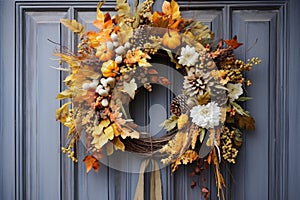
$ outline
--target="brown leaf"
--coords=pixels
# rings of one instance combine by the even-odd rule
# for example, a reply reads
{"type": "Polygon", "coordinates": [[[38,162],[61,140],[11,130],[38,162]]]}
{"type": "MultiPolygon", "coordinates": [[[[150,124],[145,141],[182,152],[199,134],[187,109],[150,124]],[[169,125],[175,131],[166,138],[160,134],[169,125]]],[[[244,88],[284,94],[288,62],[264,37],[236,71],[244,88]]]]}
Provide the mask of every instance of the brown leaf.
{"type": "Polygon", "coordinates": [[[157,83],[159,78],[157,77],[159,76],[151,76],[151,82],[153,83],[157,83]]]}
{"type": "Polygon", "coordinates": [[[232,39],[228,40],[224,40],[225,42],[228,46],[233,48],[234,49],[238,48],[239,46],[243,45],[243,43],[239,43],[237,39],[237,38],[236,34],[232,39]]]}
{"type": "Polygon", "coordinates": [[[165,77],[159,77],[159,82],[164,85],[168,85],[172,83],[165,77]]]}
{"type": "Polygon", "coordinates": [[[255,122],[254,118],[250,116],[251,117],[245,116],[237,115],[238,120],[238,124],[240,128],[248,130],[255,130],[255,122]]]}
{"type": "Polygon", "coordinates": [[[91,155],[87,155],[83,160],[83,161],[86,165],[86,172],[88,173],[92,168],[97,172],[100,166],[99,162],[98,161],[95,157],[91,155]]]}
{"type": "Polygon", "coordinates": [[[192,179],[191,188],[191,189],[195,189],[193,188],[198,184],[193,180],[192,179]]]}
{"type": "Polygon", "coordinates": [[[153,69],[149,69],[148,72],[148,73],[152,75],[157,74],[158,74],[157,70],[153,69]]]}

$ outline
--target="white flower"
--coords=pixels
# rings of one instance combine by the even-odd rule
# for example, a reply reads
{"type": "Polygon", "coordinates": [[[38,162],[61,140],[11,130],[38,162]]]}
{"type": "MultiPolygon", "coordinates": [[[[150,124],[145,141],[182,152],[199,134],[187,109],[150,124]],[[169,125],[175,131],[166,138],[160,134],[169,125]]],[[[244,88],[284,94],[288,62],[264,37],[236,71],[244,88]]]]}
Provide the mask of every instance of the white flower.
{"type": "Polygon", "coordinates": [[[241,94],[243,94],[242,84],[240,83],[235,84],[229,83],[227,85],[228,93],[229,93],[228,95],[230,99],[234,100],[238,99],[241,94]]]}
{"type": "Polygon", "coordinates": [[[191,46],[186,45],[186,47],[182,47],[181,50],[181,56],[179,58],[179,64],[180,64],[190,67],[190,66],[194,66],[196,63],[198,59],[199,55],[195,50],[195,48],[193,47],[189,47],[191,46]]]}
{"type": "Polygon", "coordinates": [[[122,56],[116,56],[115,61],[117,64],[123,63],[122,62],[122,56]]]}
{"type": "Polygon", "coordinates": [[[219,125],[220,117],[220,108],[215,102],[211,102],[206,105],[201,105],[195,106],[191,109],[190,114],[191,119],[192,117],[192,122],[201,127],[204,128],[209,129],[207,128],[212,128],[219,125]]]}

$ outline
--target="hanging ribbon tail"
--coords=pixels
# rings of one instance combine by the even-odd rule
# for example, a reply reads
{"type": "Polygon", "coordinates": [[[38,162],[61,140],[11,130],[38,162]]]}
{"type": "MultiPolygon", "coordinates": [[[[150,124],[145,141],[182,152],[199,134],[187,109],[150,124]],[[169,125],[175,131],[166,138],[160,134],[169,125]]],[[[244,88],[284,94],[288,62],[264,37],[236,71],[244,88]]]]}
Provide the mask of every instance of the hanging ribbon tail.
{"type": "Polygon", "coordinates": [[[219,163],[221,163],[221,155],[220,150],[218,146],[218,144],[215,140],[215,144],[214,144],[217,150],[219,163]]]}
{"type": "Polygon", "coordinates": [[[212,150],[214,145],[210,146],[207,146],[207,141],[209,138],[209,134],[207,133],[206,132],[205,137],[203,141],[198,154],[199,158],[203,158],[209,154],[212,150]]]}
{"type": "Polygon", "coordinates": [[[158,161],[152,160],[152,167],[151,182],[151,186],[150,199],[153,200],[162,200],[162,186],[160,172],[159,166],[157,162],[158,161]]]}
{"type": "MultiPolygon", "coordinates": [[[[151,161],[152,168],[150,188],[150,199],[153,200],[162,200],[162,185],[161,180],[160,171],[158,163],[154,160],[151,161]]],[[[150,162],[149,158],[148,160],[144,160],[141,164],[140,172],[138,181],[134,198],[134,200],[144,200],[144,175],[147,168],[150,162]]]]}
{"type": "Polygon", "coordinates": [[[144,174],[146,169],[149,164],[149,159],[145,159],[147,160],[144,160],[141,164],[139,175],[139,177],[137,185],[135,194],[134,199],[135,200],[144,200],[144,174]]]}

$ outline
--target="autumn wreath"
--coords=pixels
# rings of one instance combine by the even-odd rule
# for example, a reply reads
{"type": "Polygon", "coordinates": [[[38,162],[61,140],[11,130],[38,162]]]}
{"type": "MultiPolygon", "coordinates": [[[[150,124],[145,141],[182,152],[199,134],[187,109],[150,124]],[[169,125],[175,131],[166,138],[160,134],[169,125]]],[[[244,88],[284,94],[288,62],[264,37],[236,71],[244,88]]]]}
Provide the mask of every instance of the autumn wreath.
{"type": "Polygon", "coordinates": [[[251,70],[252,65],[260,63],[259,58],[253,58],[245,62],[236,58],[233,51],[241,45],[236,38],[216,41],[213,34],[208,27],[200,22],[189,19],[182,18],[178,5],[174,0],[163,2],[162,12],[152,12],[152,5],[155,0],[147,0],[136,7],[136,13],[132,14],[131,9],[125,0],[117,0],[117,15],[112,17],[109,13],[104,14],[100,9],[103,3],[98,4],[96,19],[93,23],[99,31],[86,31],[83,25],[75,20],[62,19],[61,23],[79,35],[80,42],[76,53],[64,50],[55,54],[68,65],[63,70],[70,72],[64,81],[67,88],[56,96],[58,100],[70,99],[56,111],[56,119],[69,128],[67,136],[69,143],[61,149],[74,161],[78,162],[73,149],[84,133],[87,155],[84,160],[87,165],[87,172],[93,167],[96,171],[99,166],[98,160],[102,157],[102,149],[106,146],[108,154],[112,154],[114,150],[129,151],[146,154],[160,153],[165,157],[160,161],[164,164],[172,163],[172,171],[176,170],[180,164],[197,163],[198,172],[200,163],[205,163],[206,168],[211,164],[215,166],[217,188],[220,192],[225,185],[220,170],[219,164],[222,160],[234,164],[242,141],[242,129],[254,129],[254,120],[240,103],[250,99],[245,96],[245,85],[250,86],[251,82],[245,78],[243,72],[251,70]],[[165,136],[157,138],[142,138],[133,120],[129,118],[124,105],[134,98],[140,84],[151,93],[153,83],[165,85],[171,84],[167,77],[162,76],[152,65],[150,60],[159,54],[164,54],[184,76],[183,82],[182,93],[174,98],[170,104],[171,116],[162,124],[168,132],[165,136]]]}

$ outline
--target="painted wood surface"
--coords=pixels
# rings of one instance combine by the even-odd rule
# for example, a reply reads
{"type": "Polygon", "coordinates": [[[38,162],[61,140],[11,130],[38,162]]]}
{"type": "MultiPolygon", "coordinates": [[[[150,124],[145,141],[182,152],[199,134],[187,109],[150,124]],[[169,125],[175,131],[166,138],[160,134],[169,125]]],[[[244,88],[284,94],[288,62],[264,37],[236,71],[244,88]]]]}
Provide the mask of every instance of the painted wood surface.
{"type": "MultiPolygon", "coordinates": [[[[0,0],[0,42],[0,73],[1,80],[0,119],[0,157],[2,161],[0,168],[0,199],[104,199],[133,199],[138,175],[122,172],[102,165],[99,172],[86,174],[83,163],[75,165],[60,153],[60,147],[64,142],[65,130],[54,120],[54,111],[60,104],[55,98],[56,93],[62,89],[60,82],[66,75],[49,67],[58,65],[56,61],[50,59],[56,46],[46,39],[58,42],[74,50],[75,36],[58,23],[60,18],[76,18],[90,29],[97,1],[6,1],[0,0]]],[[[238,163],[231,170],[231,174],[226,174],[226,179],[232,190],[227,192],[227,199],[283,199],[297,199],[299,192],[296,185],[300,177],[299,171],[300,163],[297,154],[299,150],[299,105],[298,78],[300,71],[297,65],[299,61],[299,49],[296,45],[299,40],[299,24],[297,20],[299,4],[296,0],[292,0],[287,4],[282,1],[231,2],[223,1],[179,1],[184,16],[195,18],[207,23],[218,37],[228,38],[236,34],[244,46],[236,52],[243,59],[258,56],[263,60],[262,64],[254,68],[248,75],[254,84],[248,89],[248,95],[255,98],[246,105],[255,118],[257,126],[256,131],[244,133],[245,142],[238,158],[238,163]]],[[[184,167],[171,176],[169,167],[162,169],[163,193],[164,199],[200,199],[199,189],[191,190],[189,185],[191,181],[189,174],[192,168],[184,167]]],[[[162,89],[143,103],[159,103],[166,106],[171,97],[167,91],[162,89]]],[[[115,1],[108,1],[104,9],[113,10],[115,1]]],[[[213,187],[215,183],[208,178],[206,185],[213,187]]],[[[80,156],[86,151],[83,146],[79,146],[80,156]]],[[[159,9],[161,2],[157,2],[155,8],[159,9]]],[[[149,194],[149,188],[145,186],[145,193],[149,194]]],[[[151,175],[146,174],[146,183],[151,175]]]]}

